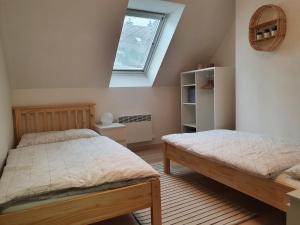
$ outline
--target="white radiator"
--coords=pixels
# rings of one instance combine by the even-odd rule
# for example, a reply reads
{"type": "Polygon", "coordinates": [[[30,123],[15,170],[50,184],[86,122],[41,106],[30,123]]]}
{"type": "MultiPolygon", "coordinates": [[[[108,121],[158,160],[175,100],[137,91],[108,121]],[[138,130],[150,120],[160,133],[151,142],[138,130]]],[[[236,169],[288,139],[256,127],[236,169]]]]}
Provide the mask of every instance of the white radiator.
{"type": "Polygon", "coordinates": [[[128,144],[141,142],[152,141],[153,136],[152,127],[152,119],[151,115],[147,114],[145,115],[141,115],[123,116],[119,117],[119,123],[126,125],[127,141],[128,144]]]}

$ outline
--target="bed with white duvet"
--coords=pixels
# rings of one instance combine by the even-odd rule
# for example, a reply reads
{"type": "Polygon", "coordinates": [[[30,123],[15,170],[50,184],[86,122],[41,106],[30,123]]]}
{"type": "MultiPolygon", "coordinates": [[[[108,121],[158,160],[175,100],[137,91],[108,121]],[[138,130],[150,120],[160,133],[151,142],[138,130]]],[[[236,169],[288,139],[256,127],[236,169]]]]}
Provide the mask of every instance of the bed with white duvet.
{"type": "Polygon", "coordinates": [[[160,175],[148,164],[128,149],[106,137],[98,135],[96,132],[86,129],[76,130],[30,134],[24,135],[20,143],[16,149],[10,150],[0,181],[0,210],[6,210],[12,207],[30,202],[34,202],[85,193],[93,191],[98,191],[121,187],[154,178],[160,175]]]}
{"type": "Polygon", "coordinates": [[[250,133],[240,131],[222,130],[214,130],[210,131],[194,133],[178,134],[167,135],[162,138],[163,141],[176,147],[181,150],[186,151],[199,156],[245,172],[257,176],[267,178],[274,178],[286,170],[300,163],[300,141],[275,138],[269,136],[250,133]]]}

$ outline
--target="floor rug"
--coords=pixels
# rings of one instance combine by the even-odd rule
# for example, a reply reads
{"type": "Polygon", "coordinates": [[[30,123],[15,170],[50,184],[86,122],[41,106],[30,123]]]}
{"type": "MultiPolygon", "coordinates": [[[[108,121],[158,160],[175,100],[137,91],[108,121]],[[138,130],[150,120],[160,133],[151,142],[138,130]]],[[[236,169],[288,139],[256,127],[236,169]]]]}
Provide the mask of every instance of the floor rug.
{"type": "MultiPolygon", "coordinates": [[[[153,167],[162,174],[160,179],[161,183],[161,193],[162,215],[162,219],[163,225],[176,225],[174,224],[183,225],[194,225],[198,224],[207,225],[235,225],[246,221],[256,216],[256,213],[245,208],[233,200],[226,198],[215,193],[193,181],[193,179],[188,179],[186,175],[191,172],[185,172],[172,168],[172,175],[167,175],[163,173],[163,165],[161,164],[154,164],[153,167]]],[[[139,224],[144,225],[151,225],[150,209],[144,209],[134,213],[134,216],[139,224]]]]}

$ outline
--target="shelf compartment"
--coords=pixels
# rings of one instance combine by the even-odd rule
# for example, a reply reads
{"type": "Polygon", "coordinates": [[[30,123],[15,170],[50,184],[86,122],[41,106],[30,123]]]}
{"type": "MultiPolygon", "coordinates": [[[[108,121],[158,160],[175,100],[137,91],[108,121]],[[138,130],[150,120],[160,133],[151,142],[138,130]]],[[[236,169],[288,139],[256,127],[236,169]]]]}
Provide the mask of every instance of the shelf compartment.
{"type": "Polygon", "coordinates": [[[187,88],[189,85],[192,85],[196,83],[195,80],[195,74],[182,74],[181,78],[181,82],[182,86],[186,86],[187,84],[187,88]]]}
{"type": "Polygon", "coordinates": [[[280,22],[280,19],[276,19],[274,20],[268,21],[257,25],[255,26],[251,26],[250,29],[259,29],[264,28],[275,25],[280,22]]]}
{"type": "Polygon", "coordinates": [[[195,85],[193,86],[189,86],[182,88],[182,103],[196,103],[196,87],[195,85]]]}
{"type": "Polygon", "coordinates": [[[261,42],[271,40],[277,37],[277,35],[273,36],[272,36],[258,40],[253,41],[255,42],[261,42]]]}

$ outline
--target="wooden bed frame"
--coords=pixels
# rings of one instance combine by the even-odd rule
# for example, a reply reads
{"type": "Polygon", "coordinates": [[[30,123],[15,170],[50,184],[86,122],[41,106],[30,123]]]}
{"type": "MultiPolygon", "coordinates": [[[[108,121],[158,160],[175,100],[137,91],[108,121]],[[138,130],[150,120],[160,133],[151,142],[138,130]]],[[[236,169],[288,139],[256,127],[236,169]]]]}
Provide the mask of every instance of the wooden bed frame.
{"type": "Polygon", "coordinates": [[[95,104],[74,104],[72,105],[62,105],[40,106],[13,107],[13,113],[15,134],[16,142],[19,142],[23,134],[36,132],[53,131],[58,131],[70,129],[77,129],[84,128],[95,129],[95,104]]]}
{"type": "Polygon", "coordinates": [[[290,185],[279,180],[267,179],[262,178],[251,175],[234,169],[216,162],[208,160],[194,154],[177,148],[172,145],[165,143],[164,160],[164,171],[166,174],[170,174],[170,160],[174,161],[199,173],[210,178],[246,194],[270,205],[281,210],[286,212],[288,209],[289,200],[287,194],[288,193],[296,189],[290,185]]]}
{"type": "MultiPolygon", "coordinates": [[[[36,224],[51,225],[88,224],[97,222],[133,212],[139,210],[151,207],[151,217],[152,225],[161,225],[161,211],[160,188],[160,183],[159,178],[143,182],[137,184],[111,190],[80,195],[67,200],[59,200],[56,202],[13,212],[0,214],[0,225],[23,225],[36,224]]],[[[94,129],[95,125],[95,104],[77,104],[75,105],[41,106],[33,107],[17,107],[13,108],[15,132],[16,140],[19,141],[22,135],[29,132],[48,131],[53,131],[77,128],[87,128],[94,129]]]]}

